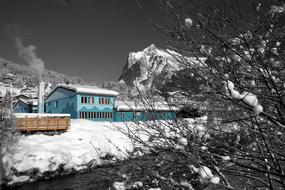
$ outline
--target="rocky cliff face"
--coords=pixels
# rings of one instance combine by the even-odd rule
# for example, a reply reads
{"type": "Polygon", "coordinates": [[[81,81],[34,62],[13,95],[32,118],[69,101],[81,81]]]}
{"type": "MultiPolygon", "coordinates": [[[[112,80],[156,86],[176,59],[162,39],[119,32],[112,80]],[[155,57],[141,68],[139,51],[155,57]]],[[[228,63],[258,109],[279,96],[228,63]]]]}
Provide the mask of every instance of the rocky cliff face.
{"type": "MultiPolygon", "coordinates": [[[[158,48],[153,44],[141,51],[135,52],[130,53],[127,62],[124,67],[123,72],[119,79],[120,82],[124,82],[128,86],[133,89],[137,89],[142,92],[146,91],[151,90],[162,92],[162,91],[166,92],[175,91],[182,87],[193,89],[200,85],[196,80],[194,75],[189,73],[189,68],[186,69],[182,64],[181,66],[181,61],[177,61],[180,59],[183,59],[181,55],[171,50],[164,50],[158,48]]],[[[195,58],[186,58],[190,62],[195,62],[195,58]]]]}
{"type": "Polygon", "coordinates": [[[120,80],[125,82],[128,86],[133,88],[137,88],[142,91],[150,89],[156,89],[167,81],[171,79],[172,75],[177,71],[180,70],[179,64],[172,55],[179,55],[173,51],[169,50],[163,50],[158,48],[153,44],[148,47],[143,50],[144,51],[133,52],[129,54],[128,61],[124,67],[123,72],[119,79],[120,80]]]}

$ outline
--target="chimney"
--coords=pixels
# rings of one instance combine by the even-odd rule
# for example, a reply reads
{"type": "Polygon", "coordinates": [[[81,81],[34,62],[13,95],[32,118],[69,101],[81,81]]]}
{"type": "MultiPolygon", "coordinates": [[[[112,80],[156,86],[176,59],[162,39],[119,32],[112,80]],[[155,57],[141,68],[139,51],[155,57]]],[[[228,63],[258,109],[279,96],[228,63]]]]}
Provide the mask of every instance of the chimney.
{"type": "Polygon", "coordinates": [[[42,80],[40,83],[39,81],[38,92],[38,113],[44,113],[44,94],[45,96],[44,89],[45,84],[42,80]]]}

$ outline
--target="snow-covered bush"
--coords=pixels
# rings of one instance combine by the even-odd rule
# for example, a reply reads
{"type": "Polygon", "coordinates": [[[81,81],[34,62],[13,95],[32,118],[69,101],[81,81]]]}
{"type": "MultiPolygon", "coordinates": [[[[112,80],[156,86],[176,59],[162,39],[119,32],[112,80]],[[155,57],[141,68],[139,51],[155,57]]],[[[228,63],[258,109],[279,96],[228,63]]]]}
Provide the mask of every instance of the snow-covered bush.
{"type": "MultiPolygon", "coordinates": [[[[195,77],[200,79],[206,87],[201,91],[208,104],[207,119],[205,136],[198,135],[193,128],[186,124],[176,123],[169,123],[170,128],[160,124],[149,128],[160,134],[158,139],[169,144],[171,154],[175,154],[181,159],[173,164],[173,168],[178,168],[179,164],[188,164],[194,160],[195,167],[206,166],[220,178],[218,185],[231,189],[253,189],[257,186],[263,189],[285,189],[285,160],[285,70],[284,63],[285,51],[284,20],[285,12],[283,11],[285,4],[284,0],[253,1],[245,2],[241,10],[237,1],[226,1],[218,6],[209,2],[208,7],[200,7],[193,1],[171,1],[161,2],[161,9],[167,24],[153,22],[163,33],[166,38],[167,45],[181,54],[172,56],[178,60],[188,73],[189,79],[193,78],[193,70],[195,70],[195,77]],[[189,61],[188,56],[194,56],[201,62],[195,63],[189,61]],[[165,128],[170,129],[172,135],[166,135],[165,128]],[[184,59],[178,56],[181,55],[185,55],[184,59]],[[185,137],[187,141],[182,140],[185,137]]],[[[157,177],[156,179],[171,184],[189,184],[198,189],[204,189],[203,182],[196,185],[181,172],[179,177],[167,175],[157,177]]],[[[187,96],[192,97],[191,90],[181,87],[180,92],[187,96]]],[[[150,147],[153,151],[157,151],[163,147],[150,147]]],[[[137,137],[133,135],[134,139],[139,141],[137,137]]]]}

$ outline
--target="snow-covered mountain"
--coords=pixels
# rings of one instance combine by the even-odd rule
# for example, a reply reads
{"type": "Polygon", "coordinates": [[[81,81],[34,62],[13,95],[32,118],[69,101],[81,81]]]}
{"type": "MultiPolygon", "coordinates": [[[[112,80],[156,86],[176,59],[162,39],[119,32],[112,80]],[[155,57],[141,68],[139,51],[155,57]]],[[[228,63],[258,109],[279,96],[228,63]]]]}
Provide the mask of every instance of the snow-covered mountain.
{"type": "Polygon", "coordinates": [[[124,81],[127,85],[131,87],[135,87],[142,91],[147,89],[154,88],[156,83],[160,84],[165,82],[165,80],[170,79],[172,75],[173,75],[175,71],[179,70],[179,65],[175,59],[172,55],[175,52],[168,50],[163,50],[158,48],[153,44],[148,47],[143,50],[144,51],[132,52],[130,53],[126,64],[124,67],[123,72],[119,79],[124,81]]]}
{"type": "MultiPolygon", "coordinates": [[[[174,51],[168,49],[164,50],[159,48],[153,44],[141,51],[129,53],[129,56],[127,62],[124,67],[122,74],[119,79],[120,82],[123,82],[127,85],[132,88],[136,88],[141,91],[154,90],[160,90],[171,83],[175,80],[177,81],[177,75],[181,76],[185,73],[185,69],[178,60],[183,59],[182,56],[174,51]]],[[[195,58],[187,58],[189,62],[191,60],[195,61],[195,58]]]]}

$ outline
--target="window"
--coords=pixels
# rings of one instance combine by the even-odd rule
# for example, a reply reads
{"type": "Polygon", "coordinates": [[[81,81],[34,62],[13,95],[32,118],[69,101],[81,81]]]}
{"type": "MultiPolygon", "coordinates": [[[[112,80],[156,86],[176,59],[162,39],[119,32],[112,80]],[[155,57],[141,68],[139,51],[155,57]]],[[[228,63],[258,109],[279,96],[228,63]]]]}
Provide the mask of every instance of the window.
{"type": "Polygon", "coordinates": [[[94,104],[94,97],[92,97],[82,96],[81,99],[81,103],[84,104],[88,104],[86,103],[90,104],[94,104]]]}
{"type": "Polygon", "coordinates": [[[124,112],[120,112],[120,117],[125,117],[125,113],[124,112]]]}
{"type": "Polygon", "coordinates": [[[99,98],[99,104],[111,104],[111,99],[109,98],[99,98]]]}
{"type": "Polygon", "coordinates": [[[133,112],[133,118],[139,118],[140,116],[140,112],[133,112]]]}
{"type": "Polygon", "coordinates": [[[55,101],[55,106],[57,109],[58,105],[58,101],[55,101]]]}
{"type": "Polygon", "coordinates": [[[83,118],[83,112],[80,112],[80,118],[83,118]]]}

